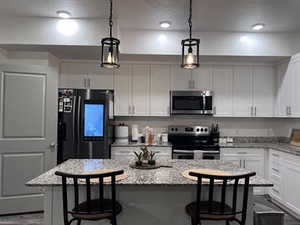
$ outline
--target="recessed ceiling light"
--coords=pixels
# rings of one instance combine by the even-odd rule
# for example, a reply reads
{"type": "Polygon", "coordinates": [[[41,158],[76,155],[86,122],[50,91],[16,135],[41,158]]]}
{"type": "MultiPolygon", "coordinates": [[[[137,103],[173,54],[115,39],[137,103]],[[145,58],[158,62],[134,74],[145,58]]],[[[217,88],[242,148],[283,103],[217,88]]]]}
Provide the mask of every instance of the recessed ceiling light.
{"type": "Polygon", "coordinates": [[[70,13],[67,11],[59,10],[61,11],[57,11],[56,14],[61,18],[67,19],[71,17],[71,13],[70,13]]]}
{"type": "Polygon", "coordinates": [[[171,26],[171,22],[167,21],[164,21],[160,22],[160,27],[163,28],[169,28],[171,26]]]}
{"type": "Polygon", "coordinates": [[[259,23],[252,25],[252,30],[257,31],[262,30],[265,26],[266,25],[262,23],[259,23]]]}

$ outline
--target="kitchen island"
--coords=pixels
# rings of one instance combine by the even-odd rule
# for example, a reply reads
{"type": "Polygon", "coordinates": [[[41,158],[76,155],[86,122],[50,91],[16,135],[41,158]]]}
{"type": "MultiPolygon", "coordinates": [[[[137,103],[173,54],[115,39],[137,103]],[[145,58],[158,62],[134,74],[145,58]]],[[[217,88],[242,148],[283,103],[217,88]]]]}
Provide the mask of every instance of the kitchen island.
{"type": "MultiPolygon", "coordinates": [[[[171,225],[179,225],[190,224],[190,220],[185,211],[185,205],[195,200],[196,182],[183,177],[180,173],[187,169],[196,168],[204,168],[224,170],[232,174],[241,174],[249,171],[242,169],[227,161],[217,160],[170,160],[159,162],[167,167],[151,170],[138,170],[130,168],[128,160],[111,160],[89,159],[73,159],[65,162],[52,169],[27,183],[28,186],[42,187],[45,194],[44,204],[45,220],[44,225],[63,225],[62,206],[62,195],[61,178],[54,175],[55,171],[59,171],[77,174],[85,174],[90,171],[102,169],[123,169],[129,176],[127,179],[117,182],[117,198],[123,207],[123,211],[118,217],[119,224],[126,225],[171,225]]],[[[272,184],[261,177],[256,176],[250,179],[247,224],[252,225],[253,199],[253,187],[258,186],[272,186],[272,184]]],[[[108,224],[108,221],[84,223],[82,224],[108,224]]],[[[227,188],[228,194],[227,200],[231,200],[230,191],[231,188],[227,188]]],[[[220,185],[216,184],[216,191],[220,194],[220,185]]],[[[241,197],[243,193],[241,189],[237,194],[241,197]]],[[[70,194],[70,203],[74,194],[70,194]]],[[[70,187],[69,192],[74,191],[70,187]]]]}

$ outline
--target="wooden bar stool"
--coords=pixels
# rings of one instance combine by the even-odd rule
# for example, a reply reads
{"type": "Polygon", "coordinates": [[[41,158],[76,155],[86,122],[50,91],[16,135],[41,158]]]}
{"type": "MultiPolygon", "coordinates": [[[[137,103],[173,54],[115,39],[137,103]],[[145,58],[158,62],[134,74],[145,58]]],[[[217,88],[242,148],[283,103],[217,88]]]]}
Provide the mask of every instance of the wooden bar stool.
{"type": "Polygon", "coordinates": [[[116,200],[116,176],[124,173],[125,172],[122,170],[99,174],[83,175],[78,175],[65,173],[57,171],[55,174],[62,177],[62,184],[63,206],[64,225],[70,225],[73,221],[77,221],[77,225],[80,225],[82,220],[96,220],[109,219],[112,225],[117,225],[116,217],[122,210],[122,206],[116,200]],[[74,208],[69,211],[68,207],[67,177],[73,180],[74,196],[74,208]],[[95,199],[91,199],[91,179],[95,179],[99,181],[99,198],[95,199]],[[105,177],[111,177],[111,199],[104,198],[104,181],[103,183],[105,177]],[[86,191],[86,201],[79,203],[79,179],[85,181],[86,191]],[[69,215],[73,218],[69,220],[69,215]]]}
{"type": "Polygon", "coordinates": [[[187,214],[191,217],[191,224],[196,225],[201,224],[201,220],[209,220],[226,221],[226,225],[230,225],[229,221],[236,221],[241,225],[245,225],[246,220],[248,199],[249,183],[250,177],[255,176],[257,173],[249,173],[241,175],[233,176],[226,176],[212,175],[202,174],[194,172],[190,172],[189,175],[192,176],[197,177],[197,194],[196,201],[191,203],[186,206],[186,210],[187,214]],[[238,185],[240,180],[244,180],[243,190],[242,209],[237,209],[237,201],[238,185]],[[209,179],[209,187],[208,200],[205,201],[201,200],[201,193],[203,185],[203,179],[209,179]],[[226,190],[229,185],[228,182],[230,181],[234,181],[233,185],[231,206],[226,203],[226,190]],[[220,183],[221,185],[221,197],[220,201],[214,200],[214,192],[215,182],[220,183]],[[241,219],[237,218],[239,215],[241,219]]]}

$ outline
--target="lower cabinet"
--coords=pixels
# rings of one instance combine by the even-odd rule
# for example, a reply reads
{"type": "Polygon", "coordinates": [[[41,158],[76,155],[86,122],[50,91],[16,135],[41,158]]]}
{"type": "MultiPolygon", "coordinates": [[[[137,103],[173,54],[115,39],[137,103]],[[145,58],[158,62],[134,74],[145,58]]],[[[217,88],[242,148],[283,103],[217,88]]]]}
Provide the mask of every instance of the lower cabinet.
{"type": "Polygon", "coordinates": [[[288,210],[290,210],[300,219],[300,194],[299,190],[300,184],[300,156],[298,156],[273,150],[269,150],[269,177],[270,181],[275,185],[270,189],[269,194],[271,198],[275,200],[288,210]]]}
{"type": "MultiPolygon", "coordinates": [[[[247,170],[256,172],[258,176],[263,177],[265,177],[265,153],[264,149],[242,148],[223,148],[221,151],[221,159],[223,160],[230,161],[234,164],[242,168],[247,169],[247,170]]],[[[265,188],[264,188],[258,187],[260,188],[254,188],[254,194],[258,195],[262,195],[265,194],[265,188]]]]}
{"type": "MultiPolygon", "coordinates": [[[[138,152],[140,151],[140,147],[139,146],[133,147],[129,147],[125,146],[123,147],[112,147],[111,152],[111,159],[123,159],[131,161],[134,161],[135,157],[134,152],[138,152]]],[[[159,161],[160,160],[167,160],[171,159],[172,155],[172,148],[167,146],[165,147],[153,146],[148,148],[150,150],[157,153],[156,154],[155,159],[159,161]]]]}

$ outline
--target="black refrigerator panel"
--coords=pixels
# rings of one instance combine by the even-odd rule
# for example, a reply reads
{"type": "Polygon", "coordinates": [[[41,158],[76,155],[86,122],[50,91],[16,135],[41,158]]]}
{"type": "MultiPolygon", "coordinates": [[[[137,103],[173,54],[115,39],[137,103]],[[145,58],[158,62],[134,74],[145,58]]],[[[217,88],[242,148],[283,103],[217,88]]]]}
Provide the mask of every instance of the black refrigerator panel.
{"type": "Polygon", "coordinates": [[[110,158],[110,149],[113,139],[113,91],[101,90],[71,89],[59,89],[59,96],[64,96],[59,98],[59,107],[58,134],[58,163],[66,160],[70,158],[110,158]]]}

